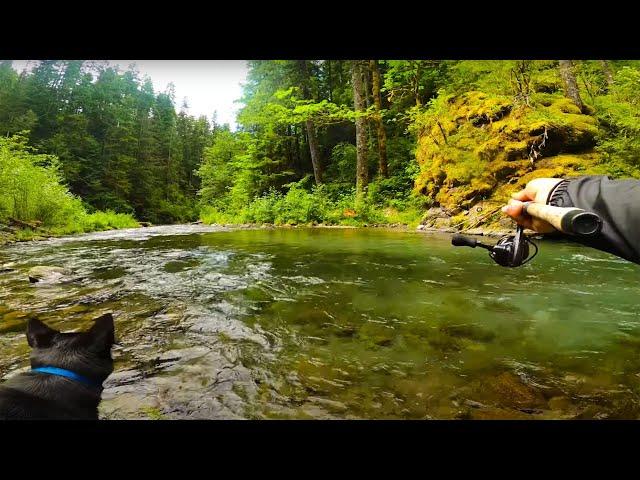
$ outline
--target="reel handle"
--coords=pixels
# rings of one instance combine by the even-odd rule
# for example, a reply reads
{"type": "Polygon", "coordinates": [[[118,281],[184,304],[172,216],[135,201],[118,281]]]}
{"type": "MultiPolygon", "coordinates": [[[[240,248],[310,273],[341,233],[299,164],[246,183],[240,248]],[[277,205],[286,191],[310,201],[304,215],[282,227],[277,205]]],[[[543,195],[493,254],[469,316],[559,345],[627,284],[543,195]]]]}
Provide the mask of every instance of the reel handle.
{"type": "Polygon", "coordinates": [[[478,243],[476,239],[459,234],[454,234],[451,239],[452,246],[465,246],[469,247],[474,248],[476,247],[478,243]]]}
{"type": "Polygon", "coordinates": [[[573,207],[566,208],[540,204],[531,202],[524,202],[523,213],[548,222],[555,228],[564,233],[579,236],[591,236],[600,232],[602,227],[602,220],[597,214],[573,207]]]}

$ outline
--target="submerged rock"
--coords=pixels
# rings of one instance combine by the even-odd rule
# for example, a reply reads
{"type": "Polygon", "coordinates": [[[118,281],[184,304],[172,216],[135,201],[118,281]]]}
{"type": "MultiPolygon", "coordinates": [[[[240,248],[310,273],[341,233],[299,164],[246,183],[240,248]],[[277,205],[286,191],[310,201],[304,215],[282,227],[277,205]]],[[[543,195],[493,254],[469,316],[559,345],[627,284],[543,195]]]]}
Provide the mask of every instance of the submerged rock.
{"type": "Polygon", "coordinates": [[[564,396],[555,396],[548,400],[549,408],[552,410],[565,411],[569,409],[572,405],[571,398],[564,396]]]}
{"type": "Polygon", "coordinates": [[[334,411],[343,412],[349,409],[345,404],[341,402],[319,397],[314,396],[310,396],[306,398],[308,402],[322,406],[330,410],[334,411]]]}
{"type": "Polygon", "coordinates": [[[485,391],[494,395],[497,400],[503,405],[514,408],[533,408],[546,406],[546,402],[541,392],[526,384],[517,376],[509,372],[505,372],[498,376],[490,378],[483,384],[485,391]]]}
{"type": "Polygon", "coordinates": [[[0,265],[0,273],[7,273],[14,272],[15,270],[15,268],[13,268],[15,264],[12,262],[10,263],[0,265]]]}
{"type": "Polygon", "coordinates": [[[37,283],[41,282],[48,283],[52,283],[65,280],[68,276],[72,275],[73,272],[66,268],[54,266],[34,266],[28,272],[28,276],[30,283],[37,283]]]}
{"type": "MultiPolygon", "coordinates": [[[[562,411],[551,411],[548,402],[541,391],[511,372],[504,372],[499,375],[492,375],[481,380],[473,380],[455,393],[451,398],[460,399],[462,411],[456,418],[469,419],[524,419],[547,418],[568,418],[562,411]]],[[[562,402],[553,401],[553,407],[560,407],[562,402]]]]}
{"type": "Polygon", "coordinates": [[[441,331],[446,334],[453,337],[464,338],[479,342],[489,342],[495,339],[495,333],[479,326],[468,324],[464,324],[462,325],[445,325],[440,328],[441,331]]]}

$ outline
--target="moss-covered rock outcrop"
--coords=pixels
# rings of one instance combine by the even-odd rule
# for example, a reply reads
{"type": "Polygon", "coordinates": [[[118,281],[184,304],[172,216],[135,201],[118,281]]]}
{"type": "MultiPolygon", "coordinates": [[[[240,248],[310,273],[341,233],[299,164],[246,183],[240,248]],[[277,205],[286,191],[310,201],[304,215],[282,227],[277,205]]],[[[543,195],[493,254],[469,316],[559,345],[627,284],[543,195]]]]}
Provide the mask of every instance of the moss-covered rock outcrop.
{"type": "Polygon", "coordinates": [[[598,162],[598,156],[594,151],[598,131],[597,122],[593,116],[582,113],[571,101],[560,94],[539,92],[532,95],[529,105],[517,104],[512,97],[472,91],[456,96],[442,94],[427,112],[418,116],[415,125],[418,141],[416,154],[420,170],[415,183],[415,189],[433,201],[438,220],[434,222],[429,213],[423,223],[462,228],[470,228],[489,224],[496,228],[508,226],[503,222],[500,226],[499,207],[507,201],[512,193],[520,189],[530,180],[537,177],[563,177],[591,173],[598,162]],[[445,211],[450,221],[441,220],[445,211]],[[496,216],[489,214],[498,209],[496,216]]]}

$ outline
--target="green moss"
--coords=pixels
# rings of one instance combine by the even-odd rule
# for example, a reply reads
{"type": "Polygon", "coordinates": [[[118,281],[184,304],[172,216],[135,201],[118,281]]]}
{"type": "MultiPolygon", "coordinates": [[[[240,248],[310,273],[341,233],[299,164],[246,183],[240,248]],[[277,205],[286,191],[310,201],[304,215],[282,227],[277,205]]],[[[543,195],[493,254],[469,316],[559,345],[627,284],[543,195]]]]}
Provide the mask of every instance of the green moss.
{"type": "MultiPolygon", "coordinates": [[[[515,191],[525,185],[528,180],[541,176],[558,177],[569,176],[591,172],[598,163],[597,155],[593,153],[597,131],[597,122],[592,116],[584,114],[568,99],[550,88],[532,96],[531,106],[518,106],[507,97],[475,91],[465,93],[455,97],[449,96],[446,102],[436,102],[438,108],[419,116],[416,121],[421,127],[417,142],[416,157],[420,169],[415,182],[415,190],[439,205],[449,209],[460,207],[467,209],[479,202],[488,201],[505,201],[515,191]],[[439,127],[447,125],[446,143],[439,127]],[[540,153],[538,157],[530,158],[531,149],[540,153]],[[542,147],[545,131],[547,137],[542,147]]],[[[456,217],[452,225],[462,219],[456,217]]]]}
{"type": "Polygon", "coordinates": [[[554,103],[558,97],[558,94],[544,93],[535,93],[532,97],[532,101],[536,104],[548,107],[554,103]]]}
{"type": "Polygon", "coordinates": [[[145,413],[149,419],[154,420],[160,420],[164,419],[164,415],[158,408],[154,407],[146,407],[142,408],[142,410],[144,414],[145,413]]]}
{"type": "Polygon", "coordinates": [[[476,148],[474,152],[477,157],[484,160],[490,160],[497,157],[502,149],[502,146],[498,137],[491,137],[486,141],[482,143],[476,148]]]}
{"type": "Polygon", "coordinates": [[[564,97],[558,97],[548,108],[554,111],[561,113],[573,114],[580,115],[581,113],[580,109],[575,105],[571,99],[564,97]]]}
{"type": "Polygon", "coordinates": [[[459,226],[461,227],[467,223],[467,217],[466,212],[458,214],[452,217],[451,218],[451,226],[459,226]]]}
{"type": "Polygon", "coordinates": [[[532,78],[532,86],[535,92],[540,92],[547,95],[552,93],[562,91],[562,82],[557,70],[554,68],[544,70],[540,71],[532,78]]]}

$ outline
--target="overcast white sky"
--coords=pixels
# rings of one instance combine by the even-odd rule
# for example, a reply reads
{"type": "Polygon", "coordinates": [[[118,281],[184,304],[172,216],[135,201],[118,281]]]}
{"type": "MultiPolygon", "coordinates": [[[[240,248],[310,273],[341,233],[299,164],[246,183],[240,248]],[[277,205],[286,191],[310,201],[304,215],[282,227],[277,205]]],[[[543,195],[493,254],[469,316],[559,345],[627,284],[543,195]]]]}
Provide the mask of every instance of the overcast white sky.
{"type": "MultiPolygon", "coordinates": [[[[236,127],[235,120],[237,111],[240,105],[233,102],[241,97],[241,83],[245,82],[247,71],[246,61],[234,60],[109,60],[110,65],[119,65],[121,70],[126,70],[130,64],[134,63],[142,75],[146,74],[152,79],[155,92],[163,92],[170,82],[174,82],[176,94],[176,107],[179,111],[185,97],[189,106],[189,114],[196,116],[204,115],[210,120],[216,110],[218,124],[229,123],[232,129],[236,127]]],[[[28,62],[17,60],[12,63],[16,70],[21,71],[28,62]]]]}

